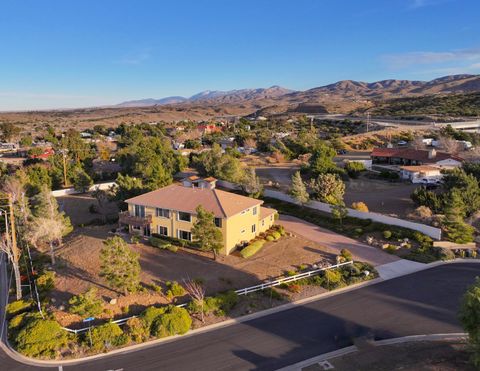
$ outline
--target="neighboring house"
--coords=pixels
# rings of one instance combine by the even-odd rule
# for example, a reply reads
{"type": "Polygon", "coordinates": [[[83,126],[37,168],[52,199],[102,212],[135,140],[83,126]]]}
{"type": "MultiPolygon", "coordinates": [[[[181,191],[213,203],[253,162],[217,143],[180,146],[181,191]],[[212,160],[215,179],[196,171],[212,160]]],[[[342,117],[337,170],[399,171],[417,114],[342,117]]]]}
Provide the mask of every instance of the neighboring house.
{"type": "Polygon", "coordinates": [[[222,149],[233,148],[235,147],[235,139],[234,137],[230,137],[230,138],[221,139],[219,142],[220,145],[222,149]]]}
{"type": "Polygon", "coordinates": [[[217,126],[214,124],[200,124],[197,126],[197,130],[203,135],[218,132],[220,132],[224,129],[221,127],[217,126]]]}
{"type": "Polygon", "coordinates": [[[0,152],[7,152],[14,151],[18,149],[18,145],[14,143],[10,143],[2,142],[0,144],[0,152]]]}
{"type": "Polygon", "coordinates": [[[45,160],[55,154],[55,151],[51,148],[45,148],[42,153],[36,154],[32,154],[28,156],[31,159],[41,159],[45,160]]]}
{"type": "Polygon", "coordinates": [[[148,236],[152,233],[191,241],[193,239],[191,231],[196,219],[196,208],[200,205],[214,214],[216,226],[222,230],[224,247],[220,252],[228,256],[238,246],[251,240],[274,225],[276,210],[261,206],[263,201],[216,189],[216,179],[211,177],[203,179],[196,176],[192,176],[183,180],[181,185],[175,184],[126,200],[128,211],[120,213],[119,224],[128,226],[130,232],[144,236],[148,236]]]}
{"type": "Polygon", "coordinates": [[[401,166],[401,179],[409,180],[413,183],[423,183],[440,180],[444,176],[441,172],[442,168],[437,166],[425,165],[418,165],[414,166],[401,166]]]}
{"type": "Polygon", "coordinates": [[[445,168],[450,168],[462,166],[463,158],[443,152],[436,151],[435,149],[425,150],[421,150],[406,148],[375,148],[370,155],[372,160],[373,164],[402,165],[412,166],[421,165],[436,165],[445,168]]]}

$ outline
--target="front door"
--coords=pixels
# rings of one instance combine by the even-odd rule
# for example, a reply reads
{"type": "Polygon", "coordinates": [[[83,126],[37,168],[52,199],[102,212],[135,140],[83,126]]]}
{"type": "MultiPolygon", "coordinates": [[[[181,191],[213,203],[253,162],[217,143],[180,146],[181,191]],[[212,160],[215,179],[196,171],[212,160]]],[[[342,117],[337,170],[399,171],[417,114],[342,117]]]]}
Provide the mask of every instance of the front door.
{"type": "Polygon", "coordinates": [[[150,237],[151,233],[150,229],[150,225],[148,225],[144,227],[143,230],[143,235],[147,237],[150,237]]]}

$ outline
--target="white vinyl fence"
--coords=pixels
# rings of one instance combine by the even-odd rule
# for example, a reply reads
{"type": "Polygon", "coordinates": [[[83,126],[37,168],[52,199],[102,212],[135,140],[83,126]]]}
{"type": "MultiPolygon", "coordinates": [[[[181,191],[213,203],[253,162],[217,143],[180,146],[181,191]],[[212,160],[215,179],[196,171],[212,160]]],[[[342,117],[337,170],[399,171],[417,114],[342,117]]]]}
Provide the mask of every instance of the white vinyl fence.
{"type": "MultiPolygon", "coordinates": [[[[409,221],[372,212],[363,212],[348,208],[348,214],[349,216],[361,219],[368,219],[385,224],[398,226],[418,231],[434,239],[439,240],[441,239],[441,229],[419,223],[409,221]]],[[[291,203],[298,204],[291,196],[282,192],[267,189],[264,192],[264,196],[291,203]]],[[[329,213],[331,212],[331,205],[317,201],[311,201],[303,206],[329,213]]]]}
{"type": "MultiPolygon", "coordinates": [[[[257,285],[245,288],[240,289],[235,291],[238,295],[246,295],[248,294],[284,284],[297,281],[302,279],[317,275],[326,270],[331,269],[335,269],[344,266],[351,265],[355,262],[352,261],[348,261],[346,262],[321,268],[317,268],[312,270],[295,275],[278,279],[273,281],[267,281],[257,285]]],[[[79,329],[72,329],[65,327],[62,328],[69,332],[77,334],[82,333],[87,331],[96,326],[92,326],[79,329]]],[[[129,319],[139,317],[134,315],[129,317],[116,320],[111,322],[121,325],[125,324],[129,319]]],[[[188,304],[184,303],[176,306],[178,307],[184,307],[188,304]]]]}
{"type": "MultiPolygon", "coordinates": [[[[114,182],[107,182],[105,183],[100,183],[92,185],[88,190],[88,192],[92,192],[96,190],[107,190],[116,185],[116,183],[114,182]]],[[[55,197],[59,197],[68,195],[73,194],[79,194],[82,192],[78,191],[77,191],[73,188],[69,188],[65,189],[57,190],[51,192],[51,194],[55,197]]]]}

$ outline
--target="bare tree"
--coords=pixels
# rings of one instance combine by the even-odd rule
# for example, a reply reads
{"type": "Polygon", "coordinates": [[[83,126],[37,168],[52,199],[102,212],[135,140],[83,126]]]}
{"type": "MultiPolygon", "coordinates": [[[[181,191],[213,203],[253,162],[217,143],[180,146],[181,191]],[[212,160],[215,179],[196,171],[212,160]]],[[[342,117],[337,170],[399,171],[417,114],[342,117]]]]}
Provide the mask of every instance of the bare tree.
{"type": "Polygon", "coordinates": [[[183,280],[185,288],[188,294],[192,299],[199,307],[201,318],[201,322],[204,323],[204,310],[205,290],[204,286],[200,282],[193,280],[187,279],[189,280],[183,280]]]}
{"type": "Polygon", "coordinates": [[[12,265],[15,279],[16,289],[16,299],[19,300],[22,298],[21,281],[21,277],[20,273],[19,262],[14,251],[13,243],[8,233],[5,233],[0,241],[0,251],[4,252],[12,265]]]}
{"type": "Polygon", "coordinates": [[[456,140],[449,137],[444,136],[439,139],[440,146],[445,152],[454,154],[458,153],[460,149],[460,145],[459,144],[456,140]]]}
{"type": "Polygon", "coordinates": [[[102,219],[103,223],[106,223],[108,210],[108,205],[110,198],[108,192],[104,190],[98,189],[92,193],[92,195],[97,201],[97,209],[98,213],[102,216],[102,219]]]}
{"type": "Polygon", "coordinates": [[[423,138],[420,136],[416,136],[412,142],[412,147],[417,150],[425,149],[425,143],[423,142],[423,138]]]}
{"type": "Polygon", "coordinates": [[[71,223],[65,223],[64,219],[55,218],[53,219],[42,217],[37,217],[29,224],[29,231],[27,234],[27,239],[38,249],[40,249],[42,244],[46,244],[49,246],[49,250],[52,265],[55,265],[55,250],[54,252],[55,245],[60,246],[62,243],[62,238],[71,231],[71,223]]]}

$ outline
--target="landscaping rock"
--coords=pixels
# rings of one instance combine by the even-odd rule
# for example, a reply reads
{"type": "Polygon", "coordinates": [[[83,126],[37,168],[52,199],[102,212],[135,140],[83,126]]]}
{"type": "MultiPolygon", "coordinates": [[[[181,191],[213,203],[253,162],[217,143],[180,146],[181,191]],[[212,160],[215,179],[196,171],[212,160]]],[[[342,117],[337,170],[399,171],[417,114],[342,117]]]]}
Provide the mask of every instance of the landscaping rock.
{"type": "Polygon", "coordinates": [[[109,304],[114,305],[118,304],[117,303],[117,298],[112,298],[109,302],[109,304]]]}

